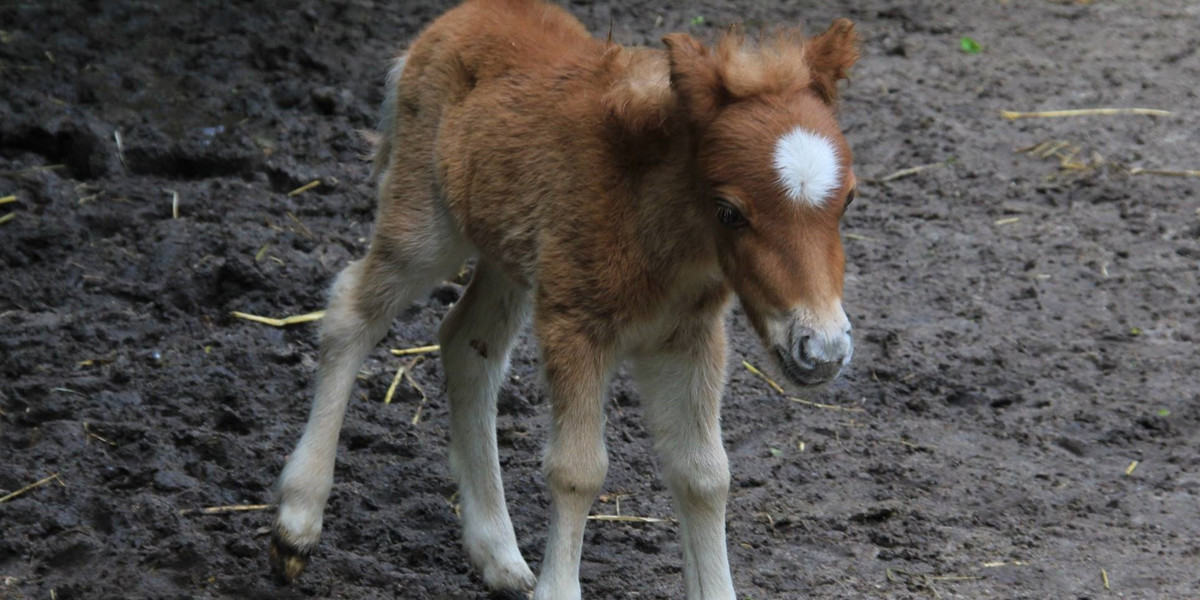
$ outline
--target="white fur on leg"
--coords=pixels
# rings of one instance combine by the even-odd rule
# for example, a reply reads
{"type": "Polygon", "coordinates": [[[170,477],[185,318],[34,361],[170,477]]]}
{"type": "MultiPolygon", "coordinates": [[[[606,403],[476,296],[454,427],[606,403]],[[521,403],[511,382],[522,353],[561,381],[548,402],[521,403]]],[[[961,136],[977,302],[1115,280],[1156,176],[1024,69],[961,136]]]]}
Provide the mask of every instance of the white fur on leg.
{"type": "Polygon", "coordinates": [[[546,551],[533,600],[577,600],[582,598],[578,575],[582,551],[582,541],[588,513],[603,483],[607,470],[608,462],[603,440],[602,415],[592,433],[577,436],[552,433],[546,457],[546,477],[552,496],[551,519],[546,551]]]}
{"type": "Polygon", "coordinates": [[[639,357],[635,365],[635,371],[647,408],[647,416],[655,436],[655,447],[660,459],[664,478],[674,496],[680,525],[684,562],[685,591],[688,600],[734,600],[735,596],[729,568],[725,531],[725,509],[730,480],[727,457],[722,443],[719,421],[719,402],[724,383],[724,335],[722,330],[711,340],[700,340],[693,353],[662,353],[639,357]]]}
{"type": "Polygon", "coordinates": [[[358,315],[353,305],[363,270],[363,260],[352,263],[339,275],[332,289],[330,305],[322,321],[321,355],[316,394],[304,432],[282,473],[278,485],[279,507],[276,519],[276,531],[284,540],[302,551],[310,551],[320,537],[323,509],[331,489],[338,437],[356,373],[366,355],[386,332],[390,323],[390,315],[383,315],[375,322],[369,322],[358,315]]]}
{"type": "MultiPolygon", "coordinates": [[[[549,442],[544,459],[544,473],[552,498],[550,529],[542,565],[533,600],[577,600],[582,597],[578,577],[583,537],[587,516],[606,476],[608,461],[604,440],[604,422],[602,396],[609,374],[606,368],[593,369],[585,360],[573,362],[560,356],[555,359],[561,361],[556,371],[564,377],[574,377],[573,381],[548,381],[555,415],[552,422],[549,442]]],[[[549,361],[552,350],[547,349],[545,360],[549,361]]]]}
{"type": "Polygon", "coordinates": [[[530,311],[526,291],[518,288],[494,266],[480,260],[467,291],[447,317],[439,333],[451,407],[450,462],[459,484],[464,547],[472,564],[489,590],[531,590],[535,578],[520,553],[506,505],[496,443],[496,398],[507,372],[513,342],[527,321],[530,311]]]}
{"type": "Polygon", "coordinates": [[[348,265],[337,278],[331,290],[329,306],[321,323],[320,358],[316,393],[304,432],[281,475],[277,489],[279,506],[274,527],[277,536],[301,552],[310,551],[317,543],[321,530],[323,510],[331,489],[339,434],[357,372],[366,356],[388,331],[395,314],[428,289],[432,282],[461,265],[466,248],[450,222],[430,222],[431,230],[441,232],[440,237],[430,237],[428,243],[418,240],[406,249],[412,258],[403,262],[379,257],[373,242],[372,255],[348,265]],[[368,277],[368,265],[371,260],[388,261],[383,269],[379,267],[368,277]]]}

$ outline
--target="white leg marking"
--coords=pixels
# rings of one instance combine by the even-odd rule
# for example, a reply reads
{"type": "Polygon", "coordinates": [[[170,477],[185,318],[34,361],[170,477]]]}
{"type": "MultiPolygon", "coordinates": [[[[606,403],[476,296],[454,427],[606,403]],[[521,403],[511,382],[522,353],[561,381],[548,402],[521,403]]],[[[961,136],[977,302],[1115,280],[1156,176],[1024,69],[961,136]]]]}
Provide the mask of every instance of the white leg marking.
{"type": "Polygon", "coordinates": [[[278,490],[280,505],[276,520],[276,529],[285,540],[298,549],[306,552],[316,545],[322,526],[322,512],[332,486],[334,463],[339,433],[357,370],[368,352],[386,332],[392,315],[382,315],[373,321],[362,318],[355,307],[355,297],[359,290],[365,261],[355,261],[343,270],[333,285],[329,307],[321,323],[320,362],[317,378],[317,391],[304,432],[296,448],[291,454],[280,478],[278,490]]]}
{"type": "Polygon", "coordinates": [[[545,553],[533,600],[580,600],[581,592],[578,576],[586,518],[606,476],[608,461],[604,438],[603,394],[610,374],[610,367],[595,348],[543,348],[553,412],[549,443],[544,458],[544,474],[552,496],[551,520],[545,553]]]}
{"type": "Polygon", "coordinates": [[[686,352],[666,352],[639,357],[635,362],[635,373],[647,407],[646,412],[653,433],[665,480],[674,497],[680,524],[687,600],[733,600],[735,595],[729,568],[725,532],[725,511],[730,479],[727,457],[722,443],[719,419],[719,402],[724,385],[725,363],[725,340],[723,326],[718,322],[707,338],[697,340],[695,347],[686,352]]]}
{"type": "Polygon", "coordinates": [[[514,284],[496,267],[481,260],[464,295],[446,318],[439,333],[450,401],[450,463],[459,485],[464,546],[472,565],[480,574],[487,588],[492,591],[515,590],[528,591],[534,587],[534,576],[521,555],[506,506],[496,440],[496,398],[507,372],[513,342],[528,320],[530,309],[527,292],[514,284]]]}
{"type": "Polygon", "coordinates": [[[405,257],[384,256],[374,241],[368,258],[352,263],[343,270],[333,285],[329,306],[321,323],[320,355],[316,393],[304,432],[282,473],[278,485],[279,506],[273,531],[280,539],[303,553],[310,551],[318,541],[322,525],[322,513],[332,487],[338,437],[357,372],[366,356],[386,334],[395,315],[443,276],[460,266],[466,251],[453,226],[444,222],[433,223],[444,235],[439,237],[430,231],[430,239],[408,246],[405,257]]]}

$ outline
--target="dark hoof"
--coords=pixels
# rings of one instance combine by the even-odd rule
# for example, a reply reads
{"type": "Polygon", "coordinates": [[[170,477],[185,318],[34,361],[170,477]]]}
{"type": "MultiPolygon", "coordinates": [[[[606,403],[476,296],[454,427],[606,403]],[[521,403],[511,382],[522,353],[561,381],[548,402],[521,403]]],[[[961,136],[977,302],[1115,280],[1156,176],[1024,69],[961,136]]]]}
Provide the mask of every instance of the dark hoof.
{"type": "Polygon", "coordinates": [[[277,585],[286,585],[297,579],[303,572],[307,564],[311,549],[301,549],[284,540],[277,531],[273,531],[271,538],[269,550],[269,559],[271,570],[277,585]]]}

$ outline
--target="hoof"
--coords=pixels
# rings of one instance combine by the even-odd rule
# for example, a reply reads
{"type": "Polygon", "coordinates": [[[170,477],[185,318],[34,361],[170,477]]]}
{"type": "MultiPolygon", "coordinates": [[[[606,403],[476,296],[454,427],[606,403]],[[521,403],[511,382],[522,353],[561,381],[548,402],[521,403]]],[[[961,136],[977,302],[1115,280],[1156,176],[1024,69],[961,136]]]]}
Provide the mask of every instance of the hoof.
{"type": "Polygon", "coordinates": [[[297,579],[303,572],[307,564],[311,549],[302,549],[286,541],[277,531],[273,531],[271,538],[269,550],[269,562],[276,584],[281,585],[286,585],[297,579]]]}
{"type": "Polygon", "coordinates": [[[489,590],[489,597],[494,600],[525,600],[532,597],[532,592],[536,582],[536,578],[518,554],[515,561],[505,564],[494,564],[482,570],[481,576],[485,588],[489,590]]]}

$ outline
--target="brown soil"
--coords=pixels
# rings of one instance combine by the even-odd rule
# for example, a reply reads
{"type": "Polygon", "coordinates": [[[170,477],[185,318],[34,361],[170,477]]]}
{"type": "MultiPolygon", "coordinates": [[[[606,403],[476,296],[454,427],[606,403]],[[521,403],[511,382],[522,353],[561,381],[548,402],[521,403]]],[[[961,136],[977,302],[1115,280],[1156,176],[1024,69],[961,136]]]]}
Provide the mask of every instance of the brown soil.
{"type": "MultiPolygon", "coordinates": [[[[681,12],[674,3],[623,0],[569,6],[594,31],[625,43],[654,43],[669,30],[712,34],[737,19],[753,26],[806,19],[815,29],[842,15],[855,19],[865,37],[864,57],[844,95],[843,122],[856,153],[861,195],[847,217],[847,307],[857,331],[858,353],[847,376],[807,400],[854,408],[837,410],[785,400],[740,366],[760,352],[740,313],[731,322],[735,345],[724,415],[735,485],[728,518],[734,580],[744,598],[1200,598],[1200,360],[1195,349],[1200,312],[1200,179],[1128,173],[1129,168],[1200,169],[1196,82],[1200,81],[1200,5],[1192,2],[953,0],[774,3],[707,0],[681,12]],[[999,111],[1139,105],[1175,111],[1170,118],[1129,116],[1005,121],[999,111]],[[1080,146],[1076,171],[1018,150],[1053,138],[1080,146]],[[934,163],[941,166],[883,182],[895,170],[934,163]],[[959,49],[962,35],[983,43],[979,55],[959,49]]],[[[406,383],[389,406],[381,402],[399,360],[384,349],[427,344],[460,288],[448,284],[398,320],[391,336],[367,363],[346,424],[324,539],[300,584],[279,590],[266,574],[266,511],[181,517],[180,509],[271,502],[271,488],[306,416],[315,356],[312,325],[277,329],[232,318],[231,310],[278,316],[318,310],[331,277],[366,246],[374,203],[355,130],[371,126],[388,57],[447,6],[448,2],[6,2],[0,9],[0,196],[17,195],[0,230],[0,495],[57,472],[62,478],[0,505],[0,598],[484,598],[461,553],[446,458],[446,404],[438,361],[418,365],[415,378],[430,395],[415,426],[420,394],[406,383]],[[314,179],[322,185],[294,197],[285,193],[314,179]]],[[[501,398],[500,436],[511,506],[523,550],[536,570],[545,536],[547,498],[538,469],[547,405],[537,381],[537,348],[526,340],[501,398]]],[[[591,524],[581,574],[589,598],[669,598],[683,595],[676,527],[671,524],[591,524]]],[[[636,391],[622,375],[609,405],[611,466],[605,494],[623,493],[623,514],[669,516],[669,501],[651,456],[636,391]]]]}

